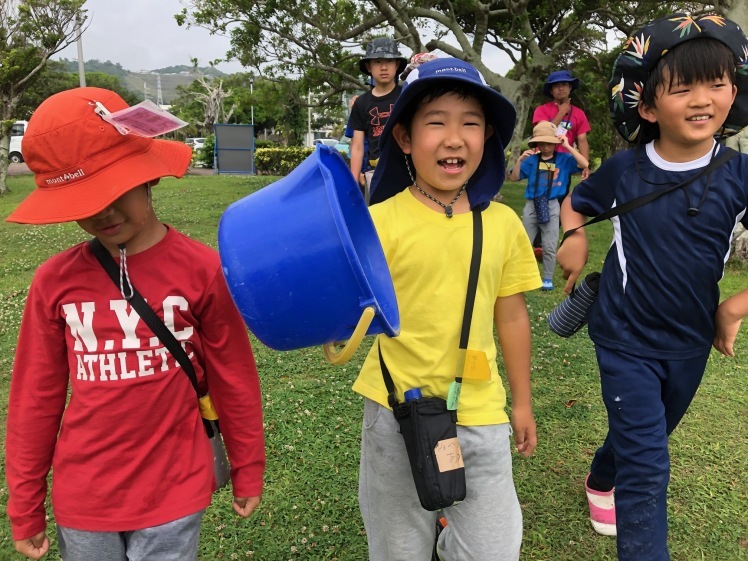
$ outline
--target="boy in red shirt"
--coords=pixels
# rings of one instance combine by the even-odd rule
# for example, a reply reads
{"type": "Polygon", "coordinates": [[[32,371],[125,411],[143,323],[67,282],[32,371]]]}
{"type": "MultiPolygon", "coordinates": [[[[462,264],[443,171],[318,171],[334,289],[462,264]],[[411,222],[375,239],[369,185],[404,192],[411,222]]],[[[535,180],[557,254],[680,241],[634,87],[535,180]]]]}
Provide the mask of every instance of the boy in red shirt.
{"type": "Polygon", "coordinates": [[[139,291],[185,349],[192,362],[203,393],[208,387],[218,412],[230,460],[235,512],[246,518],[260,502],[265,461],[259,380],[246,330],[228,292],[216,252],[160,222],[151,205],[151,189],[163,176],[183,176],[190,162],[191,149],[184,144],[136,135],[106,122],[100,115],[102,106],[112,113],[128,106],[114,91],[83,87],[51,96],[34,113],[24,139],[24,155],[38,186],[7,219],[11,222],[41,224],[75,221],[119,260],[121,286],[117,288],[85,242],[54,256],[39,267],[30,287],[21,326],[10,391],[6,449],[6,469],[9,492],[8,510],[16,549],[30,559],[40,559],[48,550],[45,505],[48,473],[53,466],[52,503],[63,560],[196,560],[201,518],[215,487],[212,450],[199,413],[196,392],[181,366],[124,298],[129,282],[139,291]]]}

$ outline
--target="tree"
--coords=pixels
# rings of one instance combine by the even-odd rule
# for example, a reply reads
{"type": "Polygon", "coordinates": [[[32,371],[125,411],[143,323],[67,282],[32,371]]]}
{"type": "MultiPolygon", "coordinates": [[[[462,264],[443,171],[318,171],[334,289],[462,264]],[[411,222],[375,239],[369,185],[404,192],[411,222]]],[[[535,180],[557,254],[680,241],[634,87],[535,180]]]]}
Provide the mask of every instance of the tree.
{"type": "Polygon", "coordinates": [[[9,142],[12,123],[17,117],[17,110],[23,93],[33,84],[46,64],[50,56],[64,48],[77,38],[76,21],[82,24],[86,13],[81,7],[85,0],[0,0],[0,194],[7,191],[6,179],[7,175],[9,142]]]}
{"type": "MultiPolygon", "coordinates": [[[[188,86],[178,88],[179,96],[173,101],[172,112],[190,124],[182,131],[195,136],[206,136],[210,134],[214,122],[222,122],[238,124],[250,124],[254,115],[255,130],[272,129],[283,138],[283,142],[290,145],[299,145],[303,143],[305,133],[307,129],[308,90],[302,86],[300,81],[288,78],[269,79],[265,78],[256,78],[250,73],[236,73],[222,79],[221,89],[225,95],[223,99],[223,116],[217,121],[209,118],[206,125],[206,106],[202,99],[207,93],[205,86],[201,80],[196,80],[188,86]]],[[[318,128],[343,120],[343,104],[315,109],[313,127],[318,128]]]]}
{"type": "MultiPolygon", "coordinates": [[[[414,52],[438,50],[474,64],[483,74],[489,84],[515,103],[519,117],[512,146],[518,150],[533,99],[549,71],[561,65],[567,66],[584,56],[609,51],[608,36],[616,31],[622,39],[646,21],[673,11],[686,10],[695,14],[716,7],[713,2],[654,0],[612,2],[597,0],[282,0],[250,2],[235,0],[185,0],[186,7],[175,17],[180,25],[196,25],[231,36],[232,47],[227,55],[271,76],[296,75],[306,87],[326,89],[321,102],[336,102],[341,91],[365,88],[357,64],[363,44],[374,35],[389,34],[414,52]],[[504,52],[514,64],[511,77],[500,75],[485,64],[484,58],[488,45],[504,52]]],[[[717,0],[719,10],[745,10],[742,0],[717,0]]]]}

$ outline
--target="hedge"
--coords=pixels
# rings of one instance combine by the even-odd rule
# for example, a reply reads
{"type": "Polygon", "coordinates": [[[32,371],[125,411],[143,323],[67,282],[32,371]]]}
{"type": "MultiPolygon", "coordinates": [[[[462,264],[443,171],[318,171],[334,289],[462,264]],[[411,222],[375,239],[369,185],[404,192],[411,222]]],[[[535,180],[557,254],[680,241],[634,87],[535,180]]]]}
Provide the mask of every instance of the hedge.
{"type": "Polygon", "coordinates": [[[284,176],[297,166],[313,152],[313,148],[301,147],[288,147],[286,148],[257,148],[255,152],[255,167],[257,175],[267,175],[284,176]]]}

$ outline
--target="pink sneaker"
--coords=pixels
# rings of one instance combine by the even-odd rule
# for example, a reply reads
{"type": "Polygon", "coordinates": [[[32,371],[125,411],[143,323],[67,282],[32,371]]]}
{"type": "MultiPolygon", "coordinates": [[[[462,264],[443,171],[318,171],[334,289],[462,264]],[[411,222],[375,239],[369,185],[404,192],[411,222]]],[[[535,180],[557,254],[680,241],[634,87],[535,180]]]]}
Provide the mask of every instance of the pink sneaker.
{"type": "Polygon", "coordinates": [[[585,480],[585,487],[586,495],[590,512],[590,518],[592,526],[597,533],[608,536],[616,536],[616,520],[614,494],[615,489],[605,492],[594,490],[588,487],[587,482],[589,474],[585,480]]]}

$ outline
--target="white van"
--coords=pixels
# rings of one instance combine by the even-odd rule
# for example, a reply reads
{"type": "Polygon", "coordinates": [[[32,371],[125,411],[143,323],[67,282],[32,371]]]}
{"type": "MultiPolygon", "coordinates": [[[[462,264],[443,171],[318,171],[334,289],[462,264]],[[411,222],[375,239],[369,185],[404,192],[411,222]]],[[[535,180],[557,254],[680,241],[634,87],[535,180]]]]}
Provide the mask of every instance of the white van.
{"type": "Polygon", "coordinates": [[[11,163],[20,163],[24,161],[22,154],[22,139],[28,125],[28,121],[17,121],[12,125],[9,149],[9,159],[11,163]]]}

